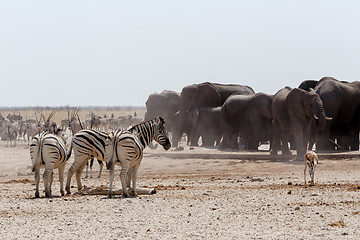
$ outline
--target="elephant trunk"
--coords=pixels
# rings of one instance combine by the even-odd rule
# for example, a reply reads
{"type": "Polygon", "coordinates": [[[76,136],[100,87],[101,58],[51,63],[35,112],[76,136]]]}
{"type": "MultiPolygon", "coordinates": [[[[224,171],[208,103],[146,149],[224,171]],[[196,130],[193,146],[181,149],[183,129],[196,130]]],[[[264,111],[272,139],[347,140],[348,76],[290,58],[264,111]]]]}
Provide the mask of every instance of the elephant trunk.
{"type": "Polygon", "coordinates": [[[325,128],[326,124],[326,120],[328,119],[325,114],[325,112],[322,106],[320,106],[319,111],[313,116],[316,122],[316,127],[317,131],[321,131],[325,128]]]}

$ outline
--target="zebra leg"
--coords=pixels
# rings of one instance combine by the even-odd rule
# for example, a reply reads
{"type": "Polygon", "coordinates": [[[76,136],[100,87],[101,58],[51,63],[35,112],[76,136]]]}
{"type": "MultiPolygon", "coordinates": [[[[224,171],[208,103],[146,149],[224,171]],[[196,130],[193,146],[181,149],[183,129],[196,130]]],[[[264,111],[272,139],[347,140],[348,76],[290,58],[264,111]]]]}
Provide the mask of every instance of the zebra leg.
{"type": "Polygon", "coordinates": [[[110,181],[109,188],[108,197],[111,198],[112,198],[113,194],[112,188],[113,184],[114,176],[114,170],[115,164],[113,163],[111,163],[109,171],[109,183],[110,181]]]}
{"type": "Polygon", "coordinates": [[[136,191],[136,187],[137,175],[140,164],[138,163],[133,169],[131,176],[132,180],[132,184],[131,193],[132,196],[138,196],[136,191]]]}
{"type": "MultiPolygon", "coordinates": [[[[75,157],[75,158],[74,162],[70,168],[69,168],[67,177],[67,181],[65,189],[68,195],[71,194],[70,189],[71,179],[74,173],[76,172],[76,175],[79,167],[85,162],[86,165],[87,160],[88,160],[86,155],[79,157],[75,157]]],[[[79,181],[78,180],[78,189],[80,188],[81,190],[81,181],[79,181]],[[79,183],[79,182],[80,182],[80,186],[79,183]]]]}
{"type": "Polygon", "coordinates": [[[104,163],[103,165],[103,162],[98,160],[100,167],[99,173],[97,177],[98,178],[102,177],[101,176],[102,171],[104,163]]]}
{"type": "Polygon", "coordinates": [[[51,171],[50,180],[49,184],[50,196],[52,195],[52,191],[51,188],[52,190],[53,176],[53,171],[51,171]]]}
{"type": "Polygon", "coordinates": [[[35,194],[35,198],[39,198],[40,197],[39,194],[39,190],[40,174],[40,167],[36,167],[35,172],[35,179],[36,187],[35,194]]]}
{"type": "Polygon", "coordinates": [[[64,166],[60,166],[58,169],[59,177],[60,186],[60,190],[61,196],[64,196],[64,185],[63,187],[64,183],[63,185],[64,181],[64,171],[65,165],[62,165],[64,166]]]}
{"type": "Polygon", "coordinates": [[[84,179],[88,178],[88,174],[89,162],[87,162],[86,165],[86,174],[84,178],[86,178],[84,179]]]}
{"type": "Polygon", "coordinates": [[[304,185],[306,185],[306,175],[307,163],[305,159],[305,163],[304,174],[304,185]]]}
{"type": "Polygon", "coordinates": [[[127,175],[126,184],[128,189],[132,188],[131,187],[131,182],[133,174],[133,168],[130,168],[128,171],[127,175]]]}
{"type": "Polygon", "coordinates": [[[78,189],[79,192],[82,188],[81,179],[81,175],[86,165],[87,161],[85,161],[76,171],[76,177],[78,189]]]}
{"type": "Polygon", "coordinates": [[[90,178],[93,178],[92,173],[93,166],[94,160],[94,159],[93,157],[90,161],[90,178]]]}
{"type": "Polygon", "coordinates": [[[49,184],[52,173],[52,169],[48,168],[46,168],[44,173],[43,176],[45,191],[45,196],[47,197],[51,197],[50,184],[49,184]]]}
{"type": "Polygon", "coordinates": [[[127,188],[127,178],[130,165],[130,161],[126,160],[122,162],[122,168],[120,174],[120,178],[122,186],[123,193],[123,197],[128,198],[126,197],[130,197],[129,196],[127,188]]]}

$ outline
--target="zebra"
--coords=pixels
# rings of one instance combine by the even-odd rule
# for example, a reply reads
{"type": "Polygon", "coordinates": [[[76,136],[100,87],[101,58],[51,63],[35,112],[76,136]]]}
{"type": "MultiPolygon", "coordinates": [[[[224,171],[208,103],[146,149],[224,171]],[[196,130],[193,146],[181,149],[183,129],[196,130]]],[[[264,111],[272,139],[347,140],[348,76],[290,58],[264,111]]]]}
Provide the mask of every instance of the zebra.
{"type": "Polygon", "coordinates": [[[60,192],[63,197],[64,195],[63,183],[64,175],[64,170],[66,161],[70,158],[71,154],[72,147],[71,142],[71,137],[66,142],[65,139],[57,135],[46,132],[42,132],[34,137],[30,145],[30,155],[32,163],[32,172],[35,172],[35,181],[36,183],[35,198],[39,198],[40,167],[45,167],[45,172],[44,170],[43,176],[45,188],[45,197],[51,197],[51,187],[53,180],[53,169],[58,167],[60,186],[60,192]]]}
{"type": "Polygon", "coordinates": [[[91,129],[85,129],[81,130],[73,136],[73,142],[72,142],[74,154],[74,161],[68,171],[66,187],[65,188],[67,194],[71,194],[70,189],[71,179],[74,173],[76,173],[78,192],[82,189],[81,179],[81,175],[83,170],[89,159],[96,158],[101,161],[106,161],[105,154],[105,142],[109,135],[103,132],[91,129]]]}
{"type": "Polygon", "coordinates": [[[114,177],[114,165],[120,163],[122,168],[120,173],[120,177],[123,193],[123,197],[130,197],[129,192],[127,188],[129,188],[131,195],[136,196],[136,186],[137,174],[143,155],[143,150],[154,140],[161,144],[166,151],[171,147],[171,145],[164,126],[165,121],[160,116],[153,119],[136,125],[127,130],[118,130],[112,133],[110,133],[105,145],[106,153],[107,167],[110,171],[109,177],[110,181],[108,197],[112,198],[112,188],[114,177]],[[132,181],[132,187],[130,186],[132,181]]]}

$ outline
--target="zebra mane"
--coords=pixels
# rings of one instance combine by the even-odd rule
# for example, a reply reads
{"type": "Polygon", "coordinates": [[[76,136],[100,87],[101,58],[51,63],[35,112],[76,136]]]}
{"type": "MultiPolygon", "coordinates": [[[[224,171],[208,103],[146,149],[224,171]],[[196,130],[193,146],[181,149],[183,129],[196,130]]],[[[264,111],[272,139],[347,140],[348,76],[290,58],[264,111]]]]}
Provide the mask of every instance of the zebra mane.
{"type": "Polygon", "coordinates": [[[158,118],[160,118],[160,121],[163,122],[165,121],[160,117],[156,117],[156,118],[143,122],[132,127],[128,129],[128,131],[138,136],[139,139],[144,148],[150,144],[150,143],[153,139],[154,129],[154,125],[155,125],[158,118]]]}
{"type": "Polygon", "coordinates": [[[162,117],[155,117],[157,118],[154,118],[150,120],[145,121],[135,125],[128,128],[128,132],[129,131],[133,132],[134,130],[136,131],[137,129],[141,129],[142,126],[146,126],[149,123],[150,126],[152,126],[156,123],[156,119],[159,118],[162,123],[164,123],[165,122],[162,117]]]}

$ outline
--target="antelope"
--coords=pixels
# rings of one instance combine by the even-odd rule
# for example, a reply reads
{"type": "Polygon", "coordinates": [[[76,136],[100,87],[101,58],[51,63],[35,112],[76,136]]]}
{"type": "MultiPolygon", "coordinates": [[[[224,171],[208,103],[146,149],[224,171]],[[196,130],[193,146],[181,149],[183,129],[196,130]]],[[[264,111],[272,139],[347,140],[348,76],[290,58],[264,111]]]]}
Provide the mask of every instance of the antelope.
{"type": "Polygon", "coordinates": [[[311,180],[310,182],[310,186],[313,186],[314,184],[314,175],[315,169],[318,164],[318,158],[315,152],[308,150],[306,154],[304,156],[305,167],[304,172],[304,181],[306,186],[306,170],[308,166],[309,168],[309,173],[311,180]]]}

